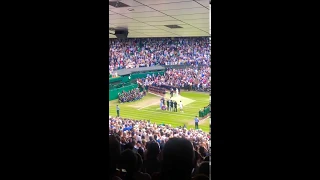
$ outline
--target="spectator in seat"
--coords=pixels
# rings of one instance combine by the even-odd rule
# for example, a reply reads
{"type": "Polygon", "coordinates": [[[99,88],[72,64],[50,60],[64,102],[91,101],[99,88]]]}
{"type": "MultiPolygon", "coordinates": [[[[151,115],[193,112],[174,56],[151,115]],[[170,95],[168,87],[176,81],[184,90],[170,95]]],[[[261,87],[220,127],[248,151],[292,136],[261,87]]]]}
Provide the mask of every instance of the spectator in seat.
{"type": "Polygon", "coordinates": [[[110,168],[109,180],[121,180],[121,178],[117,177],[116,174],[116,168],[118,164],[120,156],[120,143],[116,137],[112,135],[110,135],[109,138],[109,170],[110,168]]]}
{"type": "Polygon", "coordinates": [[[143,151],[142,147],[139,147],[138,151],[137,152],[141,157],[143,161],[144,159],[144,149],[143,151]]]}
{"type": "Polygon", "coordinates": [[[202,174],[198,175],[197,175],[192,178],[192,180],[209,180],[209,177],[202,174]]]}
{"type": "Polygon", "coordinates": [[[204,161],[209,161],[209,156],[208,156],[206,157],[205,157],[204,161]]]}
{"type": "Polygon", "coordinates": [[[194,151],[195,156],[194,161],[194,166],[193,173],[191,174],[196,175],[197,173],[197,169],[198,171],[199,166],[203,159],[201,155],[196,151],[194,151]]]}
{"type": "Polygon", "coordinates": [[[146,155],[146,160],[144,162],[144,166],[145,172],[151,175],[156,172],[160,172],[161,165],[159,159],[160,148],[158,143],[154,141],[152,141],[152,142],[148,144],[146,155]]]}
{"type": "Polygon", "coordinates": [[[126,174],[125,174],[123,179],[126,180],[134,180],[134,175],[137,169],[138,163],[137,157],[135,153],[131,150],[129,149],[127,149],[121,153],[119,163],[119,167],[120,169],[124,169],[126,170],[126,174]]]}
{"type": "Polygon", "coordinates": [[[160,150],[162,151],[165,143],[164,140],[161,140],[160,143],[160,150]]]}
{"type": "Polygon", "coordinates": [[[134,148],[134,146],[132,142],[128,142],[130,143],[126,143],[126,145],[124,147],[125,151],[127,149],[133,150],[134,148]]]}
{"type": "Polygon", "coordinates": [[[154,140],[159,143],[160,143],[160,141],[157,137],[157,135],[154,135],[154,140]]]}
{"type": "Polygon", "coordinates": [[[136,170],[133,176],[133,179],[136,180],[151,180],[151,176],[149,174],[141,172],[141,171],[143,167],[143,162],[142,157],[138,154],[137,153],[135,154],[137,158],[137,165],[136,170]]]}
{"type": "Polygon", "coordinates": [[[206,157],[207,155],[205,148],[202,146],[201,147],[200,145],[199,152],[202,157],[206,157]]]}
{"type": "Polygon", "coordinates": [[[191,176],[192,170],[194,166],[194,151],[191,142],[185,139],[179,138],[170,138],[164,147],[163,154],[163,159],[160,177],[161,180],[174,180],[178,179],[183,180],[191,180],[191,176]]]}
{"type": "Polygon", "coordinates": [[[200,175],[201,174],[206,176],[209,177],[209,162],[204,161],[204,162],[201,163],[197,173],[198,174],[200,175]]]}
{"type": "MultiPolygon", "coordinates": [[[[147,150],[148,148],[150,143],[154,141],[153,136],[149,136],[149,140],[146,144],[147,150]]],[[[147,131],[147,133],[148,133],[148,132],[147,131]]]]}

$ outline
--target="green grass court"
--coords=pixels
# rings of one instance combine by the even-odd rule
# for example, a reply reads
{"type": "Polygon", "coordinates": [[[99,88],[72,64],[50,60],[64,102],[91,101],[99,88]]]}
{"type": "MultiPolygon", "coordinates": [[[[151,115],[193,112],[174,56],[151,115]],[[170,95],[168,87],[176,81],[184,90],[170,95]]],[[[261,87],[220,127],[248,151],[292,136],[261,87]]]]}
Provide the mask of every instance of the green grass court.
{"type": "MultiPolygon", "coordinates": [[[[179,97],[173,96],[172,99],[178,102],[182,101],[183,105],[183,111],[185,112],[180,112],[178,104],[178,112],[172,112],[160,110],[160,97],[149,93],[144,97],[140,100],[133,102],[120,104],[117,100],[109,101],[109,107],[110,111],[109,115],[116,116],[116,105],[118,104],[120,108],[120,116],[124,118],[129,118],[139,120],[149,120],[158,124],[164,123],[165,124],[170,124],[174,127],[183,126],[185,123],[188,128],[194,128],[194,118],[199,115],[199,110],[209,104],[209,94],[200,92],[191,92],[183,91],[179,97]]],[[[204,119],[206,120],[201,120],[199,124],[199,128],[206,132],[210,132],[210,118],[204,119]]],[[[170,97],[168,92],[165,97],[166,99],[170,97]]]]}

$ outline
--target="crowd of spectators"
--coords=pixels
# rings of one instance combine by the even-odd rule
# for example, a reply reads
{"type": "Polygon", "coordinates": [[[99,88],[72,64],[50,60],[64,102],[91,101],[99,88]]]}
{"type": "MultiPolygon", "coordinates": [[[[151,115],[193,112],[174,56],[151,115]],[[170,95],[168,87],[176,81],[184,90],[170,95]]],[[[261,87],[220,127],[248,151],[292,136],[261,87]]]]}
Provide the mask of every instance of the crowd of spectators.
{"type": "Polygon", "coordinates": [[[136,89],[133,89],[127,92],[123,91],[121,92],[123,93],[118,93],[118,95],[119,103],[131,102],[142,99],[142,97],[146,95],[146,91],[140,92],[139,88],[134,88],[136,89]]]}
{"type": "Polygon", "coordinates": [[[168,89],[183,88],[181,89],[200,91],[210,91],[211,89],[211,72],[210,67],[206,67],[194,68],[190,68],[180,69],[176,69],[168,68],[165,73],[164,75],[157,74],[153,74],[143,79],[138,79],[137,82],[138,84],[142,84],[145,86],[153,86],[162,87],[168,89]]]}
{"type": "Polygon", "coordinates": [[[111,172],[108,179],[141,180],[169,180],[180,179],[184,180],[209,179],[209,143],[210,135],[200,130],[187,129],[181,127],[175,128],[170,125],[157,125],[146,120],[139,120],[125,119],[118,117],[109,117],[109,159],[109,168],[111,172]]]}
{"type": "Polygon", "coordinates": [[[209,37],[186,37],[182,38],[152,38],[130,39],[109,39],[109,72],[119,69],[131,68],[148,67],[158,65],[201,65],[210,66],[210,42],[209,37]]]}

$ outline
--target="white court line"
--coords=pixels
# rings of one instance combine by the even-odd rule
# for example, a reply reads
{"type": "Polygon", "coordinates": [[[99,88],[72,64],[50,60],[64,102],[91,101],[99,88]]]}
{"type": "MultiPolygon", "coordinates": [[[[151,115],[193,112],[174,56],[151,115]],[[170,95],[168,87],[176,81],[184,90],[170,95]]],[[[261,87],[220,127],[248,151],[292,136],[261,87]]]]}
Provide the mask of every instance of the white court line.
{"type": "Polygon", "coordinates": [[[153,92],[147,92],[149,93],[159,97],[163,97],[157,94],[151,93],[153,92]]]}
{"type": "MultiPolygon", "coordinates": [[[[183,105],[183,107],[187,107],[191,109],[198,109],[200,108],[193,107],[189,106],[191,107],[188,106],[192,103],[196,101],[194,100],[191,101],[191,102],[186,105],[183,105]]],[[[138,109],[139,110],[143,109],[150,106],[158,104],[159,103],[151,103],[151,104],[144,106],[138,109]]],[[[181,106],[177,107],[178,108],[181,106]]],[[[160,109],[159,107],[158,109],[160,109]]]]}
{"type": "MultiPolygon", "coordinates": [[[[154,103],[147,105],[138,109],[139,110],[140,110],[153,105],[156,105],[158,103],[154,103]]],[[[147,93],[149,93],[162,98],[163,96],[150,92],[147,93]]],[[[159,103],[159,105],[160,105],[160,104],[159,103]]]]}
{"type": "Polygon", "coordinates": [[[174,112],[166,111],[160,112],[149,110],[140,110],[142,111],[146,111],[155,113],[166,114],[171,114],[171,113],[176,116],[191,117],[195,117],[193,115],[181,114],[180,113],[178,109],[178,112],[174,112]]]}
{"type": "MultiPolygon", "coordinates": [[[[140,110],[153,105],[156,105],[156,103],[152,103],[146,106],[144,106],[138,109],[139,110],[140,110]]],[[[149,93],[159,97],[163,97],[162,96],[149,92],[147,93],[149,93]]]]}
{"type": "Polygon", "coordinates": [[[140,110],[150,106],[158,104],[159,103],[152,103],[148,105],[140,108],[137,110],[140,110]]]}
{"type": "MultiPolygon", "coordinates": [[[[186,99],[188,99],[188,101],[191,101],[186,105],[182,105],[185,107],[187,107],[191,109],[196,109],[196,108],[197,107],[191,107],[195,105],[197,104],[191,104],[195,102],[197,101],[189,98],[185,98],[187,97],[181,96],[180,95],[178,96],[186,99]],[[193,105],[191,106],[189,105],[193,105]]],[[[150,106],[158,104],[159,103],[154,103],[147,105],[140,108],[137,110],[140,110],[150,106]]],[[[147,93],[149,93],[162,98],[163,96],[150,92],[147,93]]],[[[176,97],[173,97],[173,99],[176,99],[176,97]]],[[[201,108],[197,108],[198,109],[199,109],[201,108]]]]}
{"type": "MultiPolygon", "coordinates": [[[[151,104],[144,106],[138,109],[139,110],[140,110],[153,105],[156,105],[158,103],[151,103],[151,104]]],[[[149,92],[147,93],[149,93],[159,97],[163,97],[162,96],[149,92]]]]}
{"type": "MultiPolygon", "coordinates": [[[[203,121],[211,117],[209,116],[206,118],[198,121],[203,121]]],[[[210,123],[211,123],[211,122],[210,121],[210,123]]]]}

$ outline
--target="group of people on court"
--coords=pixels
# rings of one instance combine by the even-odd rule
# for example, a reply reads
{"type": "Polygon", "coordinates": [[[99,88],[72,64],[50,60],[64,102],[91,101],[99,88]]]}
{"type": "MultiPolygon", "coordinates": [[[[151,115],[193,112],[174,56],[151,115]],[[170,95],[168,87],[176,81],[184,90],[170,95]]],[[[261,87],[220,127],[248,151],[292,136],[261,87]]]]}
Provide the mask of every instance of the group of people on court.
{"type": "MultiPolygon", "coordinates": [[[[174,89],[172,87],[170,90],[170,97],[173,97],[174,91],[174,89]]],[[[176,96],[179,96],[179,91],[177,87],[176,90],[176,96]]]]}
{"type": "MultiPolygon", "coordinates": [[[[169,111],[173,112],[177,112],[177,110],[178,102],[174,100],[171,99],[171,98],[166,101],[165,100],[164,98],[161,98],[160,103],[160,109],[169,111]]],[[[179,104],[180,108],[180,112],[183,112],[183,105],[181,100],[179,104]]]]}

